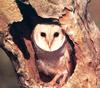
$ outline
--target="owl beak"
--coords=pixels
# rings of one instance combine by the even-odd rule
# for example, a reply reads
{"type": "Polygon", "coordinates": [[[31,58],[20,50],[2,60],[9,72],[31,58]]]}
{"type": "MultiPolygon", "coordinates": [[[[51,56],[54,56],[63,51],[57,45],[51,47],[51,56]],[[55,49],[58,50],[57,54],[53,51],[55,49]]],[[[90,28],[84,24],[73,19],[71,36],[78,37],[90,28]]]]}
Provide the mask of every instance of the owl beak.
{"type": "Polygon", "coordinates": [[[49,47],[49,50],[51,48],[53,41],[53,39],[46,39],[47,43],[49,47]]]}

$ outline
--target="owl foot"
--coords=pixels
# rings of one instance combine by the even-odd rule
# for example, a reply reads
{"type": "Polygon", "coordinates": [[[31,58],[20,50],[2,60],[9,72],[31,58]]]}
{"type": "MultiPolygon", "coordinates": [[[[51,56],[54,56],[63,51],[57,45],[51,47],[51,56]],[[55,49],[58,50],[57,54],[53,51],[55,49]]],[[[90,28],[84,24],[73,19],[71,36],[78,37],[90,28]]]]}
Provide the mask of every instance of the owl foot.
{"type": "Polygon", "coordinates": [[[52,81],[49,82],[50,87],[51,86],[55,86],[57,84],[57,80],[59,82],[57,88],[61,88],[65,83],[67,78],[68,78],[68,72],[66,71],[64,72],[62,74],[62,72],[58,74],[54,77],[52,81]]]}
{"type": "Polygon", "coordinates": [[[63,88],[61,87],[65,84],[66,80],[67,78],[68,80],[68,75],[66,74],[64,74],[62,79],[61,79],[59,84],[57,88],[63,88]]]}

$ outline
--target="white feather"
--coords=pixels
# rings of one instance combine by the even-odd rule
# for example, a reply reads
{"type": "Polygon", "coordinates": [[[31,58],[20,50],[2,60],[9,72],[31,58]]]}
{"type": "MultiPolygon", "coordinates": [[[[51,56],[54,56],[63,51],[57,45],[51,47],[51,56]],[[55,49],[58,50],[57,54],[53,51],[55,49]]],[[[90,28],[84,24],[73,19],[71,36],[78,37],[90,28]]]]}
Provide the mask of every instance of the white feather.
{"type": "Polygon", "coordinates": [[[33,39],[37,45],[38,47],[46,51],[54,51],[60,48],[60,47],[62,47],[63,43],[65,42],[65,35],[62,33],[62,30],[60,26],[51,24],[50,25],[49,24],[39,24],[35,27],[35,29],[33,30],[32,37],[33,37],[33,39]],[[59,33],[59,36],[58,37],[54,37],[54,33],[58,32],[59,33]],[[46,34],[46,37],[43,37],[41,36],[41,32],[45,33],[46,34]],[[50,42],[52,41],[51,47],[49,47],[48,43],[47,43],[47,41],[50,42]],[[48,40],[46,41],[46,39],[48,40]],[[52,40],[53,40],[53,41],[52,40]]]}

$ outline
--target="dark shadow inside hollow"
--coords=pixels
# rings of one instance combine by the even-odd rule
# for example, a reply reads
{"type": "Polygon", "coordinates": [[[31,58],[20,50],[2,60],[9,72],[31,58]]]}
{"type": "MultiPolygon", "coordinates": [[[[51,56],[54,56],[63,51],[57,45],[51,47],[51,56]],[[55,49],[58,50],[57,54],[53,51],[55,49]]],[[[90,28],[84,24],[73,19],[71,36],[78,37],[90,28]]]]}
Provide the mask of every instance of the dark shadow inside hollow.
{"type": "MultiPolygon", "coordinates": [[[[22,52],[25,58],[28,59],[30,58],[30,55],[25,44],[24,39],[25,38],[31,41],[31,34],[33,29],[34,31],[34,27],[38,24],[42,24],[40,23],[45,24],[59,24],[58,20],[53,18],[43,18],[39,16],[38,15],[35,10],[31,5],[27,5],[23,3],[19,0],[16,0],[16,2],[18,6],[18,9],[19,7],[21,13],[23,17],[23,20],[20,22],[14,22],[14,23],[9,26],[11,26],[9,30],[13,38],[13,40],[15,43],[19,48],[22,52]]],[[[67,34],[66,37],[71,45],[71,46],[73,50],[70,56],[71,58],[71,60],[73,64],[73,70],[72,74],[74,72],[75,66],[76,65],[75,58],[75,51],[73,42],[72,42],[68,36],[67,34]]],[[[48,82],[55,76],[51,74],[52,75],[48,76],[43,73],[39,72],[40,77],[42,81],[47,82],[48,82]]]]}
{"type": "Polygon", "coordinates": [[[66,33],[66,38],[69,43],[70,44],[72,48],[72,52],[70,53],[70,57],[72,65],[72,71],[71,74],[72,72],[71,76],[73,74],[76,66],[76,61],[75,50],[75,46],[73,42],[66,33]]]}
{"type": "Polygon", "coordinates": [[[16,2],[18,6],[18,8],[19,8],[21,13],[23,17],[23,20],[20,22],[14,22],[14,23],[9,26],[11,26],[9,30],[12,36],[13,36],[13,40],[17,45],[22,52],[25,58],[28,59],[30,56],[28,51],[27,50],[26,45],[25,47],[25,43],[23,39],[24,38],[25,38],[31,41],[31,35],[32,31],[37,24],[45,23],[49,23],[53,24],[53,23],[57,24],[59,22],[52,22],[56,19],[52,18],[42,18],[39,16],[38,15],[35,10],[31,5],[27,5],[23,3],[19,0],[16,0],[16,2]]]}
{"type": "Polygon", "coordinates": [[[32,5],[26,5],[18,0],[16,0],[16,2],[18,6],[23,17],[23,20],[20,22],[15,22],[12,24],[11,25],[10,29],[9,29],[11,34],[13,38],[13,42],[14,40],[15,44],[17,44],[17,45],[22,52],[25,58],[28,59],[29,59],[30,55],[28,51],[26,46],[25,45],[24,39],[22,38],[25,38],[29,40],[31,40],[31,33],[34,28],[34,27],[37,23],[37,20],[41,18],[39,17],[38,17],[37,13],[35,11],[31,6],[32,5]]]}
{"type": "Polygon", "coordinates": [[[50,82],[54,77],[54,75],[53,74],[47,75],[42,72],[39,72],[40,77],[42,81],[48,83],[46,82],[50,82]]]}

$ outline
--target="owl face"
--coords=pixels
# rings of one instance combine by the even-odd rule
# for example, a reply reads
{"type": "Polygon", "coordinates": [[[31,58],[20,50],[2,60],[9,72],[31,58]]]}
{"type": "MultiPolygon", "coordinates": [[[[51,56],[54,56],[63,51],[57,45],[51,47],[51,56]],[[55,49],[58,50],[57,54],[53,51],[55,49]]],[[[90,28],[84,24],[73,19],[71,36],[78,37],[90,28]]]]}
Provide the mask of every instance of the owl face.
{"type": "Polygon", "coordinates": [[[34,39],[34,41],[38,47],[46,51],[54,51],[60,48],[63,44],[65,40],[65,35],[64,35],[60,26],[52,24],[48,25],[50,24],[38,24],[35,28],[32,33],[32,39],[34,39]]]}

